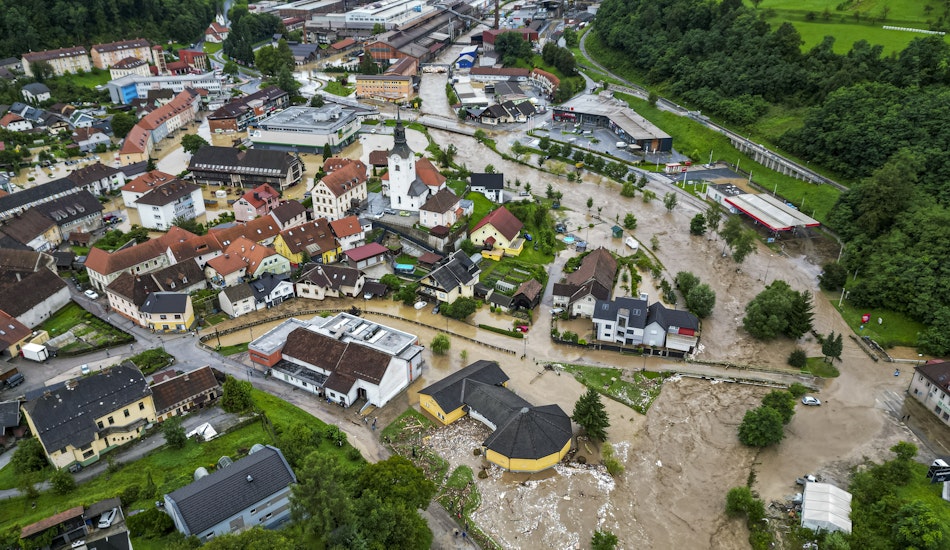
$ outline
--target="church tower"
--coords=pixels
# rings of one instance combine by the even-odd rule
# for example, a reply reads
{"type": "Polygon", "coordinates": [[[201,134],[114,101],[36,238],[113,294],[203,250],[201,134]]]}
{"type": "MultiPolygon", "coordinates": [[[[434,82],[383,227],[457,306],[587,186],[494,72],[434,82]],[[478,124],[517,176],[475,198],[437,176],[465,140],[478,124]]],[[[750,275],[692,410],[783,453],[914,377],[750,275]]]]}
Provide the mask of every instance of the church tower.
{"type": "Polygon", "coordinates": [[[398,109],[397,110],[397,122],[394,132],[395,143],[393,149],[389,151],[388,164],[389,188],[391,208],[396,209],[413,209],[413,201],[410,197],[410,188],[416,180],[415,161],[415,156],[407,144],[405,130],[402,124],[398,109]]]}

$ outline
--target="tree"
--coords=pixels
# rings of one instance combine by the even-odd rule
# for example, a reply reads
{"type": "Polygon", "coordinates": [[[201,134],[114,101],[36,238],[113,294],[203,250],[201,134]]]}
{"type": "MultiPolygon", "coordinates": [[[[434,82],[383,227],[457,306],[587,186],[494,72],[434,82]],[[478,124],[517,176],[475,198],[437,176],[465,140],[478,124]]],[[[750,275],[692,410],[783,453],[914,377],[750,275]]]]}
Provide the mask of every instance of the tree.
{"type": "Polygon", "coordinates": [[[50,483],[54,492],[60,495],[64,495],[70,493],[75,489],[76,485],[75,479],[73,477],[67,470],[57,469],[53,471],[50,477],[50,483]]]}
{"type": "Polygon", "coordinates": [[[384,274],[380,279],[380,283],[386,285],[390,291],[399,289],[403,282],[394,274],[384,274]]]}
{"type": "Polygon", "coordinates": [[[715,306],[716,298],[715,290],[714,292],[708,284],[703,283],[690,290],[685,296],[685,302],[688,310],[701,319],[708,317],[715,306]]]}
{"type": "Polygon", "coordinates": [[[779,412],[782,417],[783,424],[788,424],[795,413],[795,405],[796,401],[794,396],[789,391],[773,390],[764,397],[762,401],[763,406],[770,407],[779,412]]]}
{"type": "Polygon", "coordinates": [[[587,201],[586,202],[588,210],[590,210],[592,207],[594,202],[592,197],[588,197],[587,201]]]}
{"type": "Polygon", "coordinates": [[[551,145],[551,141],[549,136],[542,136],[539,140],[538,146],[540,150],[545,151],[549,149],[551,145]]]}
{"type": "Polygon", "coordinates": [[[728,515],[732,517],[738,517],[746,514],[751,507],[755,498],[752,493],[750,488],[746,486],[733,487],[728,491],[726,501],[726,510],[728,515]]]}
{"type": "Polygon", "coordinates": [[[196,134],[184,134],[181,139],[181,143],[182,147],[185,152],[193,154],[203,147],[210,144],[202,137],[196,134]]]}
{"type": "Polygon", "coordinates": [[[381,23],[376,23],[373,25],[372,34],[375,35],[381,34],[385,32],[386,32],[385,26],[381,23]]]}
{"type": "Polygon", "coordinates": [[[172,225],[179,227],[197,235],[204,235],[207,231],[203,224],[199,223],[195,218],[185,218],[180,216],[172,219],[172,225]]]}
{"type": "Polygon", "coordinates": [[[533,55],[530,43],[526,41],[520,33],[516,32],[505,32],[497,36],[495,40],[495,48],[496,54],[502,61],[505,66],[510,66],[515,64],[518,59],[530,59],[533,55]]]}
{"type": "Polygon", "coordinates": [[[137,124],[138,120],[133,114],[121,112],[113,115],[111,121],[111,126],[115,137],[119,139],[124,139],[133,127],[137,124]]]}
{"type": "Polygon", "coordinates": [[[173,416],[162,422],[162,431],[166,442],[172,449],[181,449],[187,444],[187,438],[185,430],[182,426],[181,418],[177,416],[173,416]]]}
{"type": "Polygon", "coordinates": [[[838,262],[831,262],[824,265],[822,273],[819,276],[819,284],[822,289],[828,291],[836,291],[844,287],[847,280],[848,272],[844,266],[838,262]]]}
{"type": "Polygon", "coordinates": [[[353,523],[355,516],[355,505],[353,497],[356,487],[356,479],[349,468],[345,468],[339,459],[334,454],[315,452],[307,456],[302,466],[297,469],[298,484],[291,486],[291,516],[294,522],[298,523],[304,537],[314,541],[328,541],[333,531],[353,523]]]}
{"type": "Polygon", "coordinates": [[[359,476],[358,489],[359,494],[372,493],[384,501],[396,501],[406,504],[410,510],[423,510],[427,508],[436,491],[436,485],[427,478],[423,472],[407,459],[397,454],[385,460],[367,465],[359,476]]]}
{"type": "Polygon", "coordinates": [[[201,546],[201,550],[242,550],[252,548],[265,548],[269,550],[295,550],[297,546],[288,531],[268,530],[258,526],[254,527],[236,534],[230,533],[218,536],[201,546]]]}
{"type": "Polygon", "coordinates": [[[252,391],[252,386],[250,382],[239,380],[234,377],[229,375],[223,385],[222,390],[221,406],[226,412],[237,413],[246,411],[253,406],[252,391]]]}
{"type": "Polygon", "coordinates": [[[230,60],[226,61],[222,69],[222,73],[231,76],[235,76],[240,73],[240,69],[238,65],[234,61],[229,59],[230,60]]]}
{"type": "Polygon", "coordinates": [[[324,98],[321,94],[317,93],[311,98],[310,105],[312,107],[322,107],[326,104],[324,98]]]}
{"type": "Polygon", "coordinates": [[[433,354],[438,355],[445,355],[449,351],[451,344],[449,337],[443,333],[438,333],[433,339],[430,345],[430,348],[433,354]]]}
{"type": "Polygon", "coordinates": [[[143,512],[126,517],[126,525],[132,537],[150,538],[162,536],[174,529],[174,523],[170,515],[158,508],[153,506],[148,508],[143,512]]]}
{"type": "Polygon", "coordinates": [[[22,439],[17,443],[17,447],[11,459],[14,472],[18,475],[41,471],[47,467],[48,463],[45,452],[42,445],[36,437],[31,437],[26,439],[22,439]]]}
{"type": "Polygon", "coordinates": [[[691,219],[690,226],[690,234],[695,236],[699,236],[703,235],[706,231],[706,219],[703,213],[698,213],[691,219]]]}
{"type": "Polygon", "coordinates": [[[621,193],[620,191],[621,196],[626,197],[634,197],[636,193],[636,185],[631,182],[627,181],[622,184],[621,193]]]}
{"type": "Polygon", "coordinates": [[[633,213],[628,212],[624,217],[623,224],[624,228],[628,230],[634,230],[637,226],[637,220],[633,213]]]}
{"type": "Polygon", "coordinates": [[[610,425],[608,416],[599,394],[590,388],[585,394],[581,396],[575,404],[574,410],[571,418],[584,429],[588,436],[594,439],[602,441],[606,440],[606,430],[610,425]]]}
{"type": "Polygon", "coordinates": [[[674,276],[674,283],[684,296],[688,294],[694,288],[699,285],[701,281],[693,272],[681,271],[674,276]]]}
{"type": "Polygon", "coordinates": [[[896,460],[906,461],[910,461],[918,454],[918,449],[915,444],[904,441],[900,441],[889,449],[896,454],[896,460]]]}
{"type": "Polygon", "coordinates": [[[827,362],[832,362],[836,359],[840,360],[843,349],[843,341],[842,336],[839,332],[836,336],[833,330],[822,342],[822,354],[824,355],[827,362]]]}
{"type": "Polygon", "coordinates": [[[478,305],[477,301],[471,298],[464,297],[460,297],[450,304],[445,304],[440,308],[440,312],[444,315],[451,318],[460,320],[468,317],[476,311],[478,305]]]}
{"type": "Polygon", "coordinates": [[[746,305],[746,314],[743,320],[743,326],[753,337],[764,340],[771,340],[781,334],[785,334],[789,326],[789,320],[793,307],[793,303],[799,293],[790,288],[787,282],[777,279],[770,284],[751,301],[746,305]]]}
{"type": "Polygon", "coordinates": [[[591,550],[614,550],[618,543],[618,537],[610,531],[602,531],[598,529],[594,533],[591,540],[591,550]]]}
{"type": "Polygon", "coordinates": [[[416,292],[418,288],[418,283],[410,283],[402,286],[398,291],[394,293],[394,299],[401,302],[406,305],[411,305],[415,303],[416,299],[416,292]]]}
{"type": "Polygon", "coordinates": [[[360,59],[359,72],[365,75],[375,75],[379,73],[379,67],[370,53],[364,51],[360,59]]]}
{"type": "Polygon", "coordinates": [[[784,431],[782,417],[780,413],[771,407],[761,406],[746,412],[738,432],[739,440],[745,445],[753,447],[766,447],[780,442],[784,437],[784,431]]]}
{"type": "Polygon", "coordinates": [[[944,547],[945,529],[940,519],[932,509],[922,501],[916,500],[901,506],[896,515],[892,528],[893,542],[897,548],[912,548],[920,550],[936,550],[944,547]]]}
{"type": "Polygon", "coordinates": [[[663,200],[665,208],[671,213],[678,204],[678,199],[675,192],[669,192],[664,195],[663,200]]]}
{"type": "Polygon", "coordinates": [[[332,151],[330,146],[329,143],[325,143],[323,149],[322,154],[324,161],[325,161],[331,157],[332,157],[332,151]]]}
{"type": "Polygon", "coordinates": [[[791,296],[791,300],[790,309],[788,313],[787,326],[784,332],[787,336],[795,340],[799,339],[807,333],[812,330],[814,317],[811,293],[806,291],[800,291],[791,296]]]}
{"type": "Polygon", "coordinates": [[[497,173],[495,167],[491,164],[487,164],[484,168],[484,173],[491,174],[497,173]]]}
{"type": "Polygon", "coordinates": [[[295,79],[291,68],[284,66],[279,69],[276,83],[277,87],[291,95],[295,95],[302,86],[300,82],[295,79]]]}
{"type": "Polygon", "coordinates": [[[800,369],[805,367],[807,363],[807,356],[805,351],[800,348],[797,348],[791,352],[786,362],[791,366],[800,369]]]}

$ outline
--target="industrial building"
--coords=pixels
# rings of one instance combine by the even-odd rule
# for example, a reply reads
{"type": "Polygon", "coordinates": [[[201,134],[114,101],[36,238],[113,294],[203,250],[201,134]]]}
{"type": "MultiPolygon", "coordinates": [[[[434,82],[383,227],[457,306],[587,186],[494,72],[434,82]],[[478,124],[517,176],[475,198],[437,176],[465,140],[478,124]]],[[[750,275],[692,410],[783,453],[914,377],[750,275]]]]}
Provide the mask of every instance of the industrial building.
{"type": "Polygon", "coordinates": [[[606,96],[586,94],[574,98],[561,105],[553,107],[553,121],[564,121],[606,127],[617,135],[618,139],[628,143],[631,149],[666,153],[672,151],[672,137],[634,111],[625,102],[606,96]]]}
{"type": "Polygon", "coordinates": [[[322,153],[325,144],[329,144],[332,150],[337,151],[354,141],[362,123],[362,119],[355,110],[339,104],[328,104],[321,107],[310,107],[298,106],[290,107],[250,126],[248,134],[256,149],[265,149],[314,153],[322,153]]]}

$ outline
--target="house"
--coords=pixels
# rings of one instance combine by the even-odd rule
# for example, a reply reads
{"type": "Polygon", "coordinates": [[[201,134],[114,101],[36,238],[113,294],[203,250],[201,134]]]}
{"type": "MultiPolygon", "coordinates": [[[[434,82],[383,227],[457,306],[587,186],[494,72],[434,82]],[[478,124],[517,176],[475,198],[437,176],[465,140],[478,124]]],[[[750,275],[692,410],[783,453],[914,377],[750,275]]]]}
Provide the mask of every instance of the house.
{"type": "Polygon", "coordinates": [[[352,215],[329,222],[331,230],[339,243],[341,250],[346,251],[365,244],[365,231],[358,218],[352,215]]]}
{"type": "Polygon", "coordinates": [[[936,360],[915,367],[915,372],[907,393],[911,395],[945,424],[950,425],[950,380],[950,362],[936,360]]]}
{"type": "Polygon", "coordinates": [[[8,112],[0,118],[0,127],[6,130],[16,132],[25,132],[33,129],[33,123],[14,113],[8,112]]]}
{"type": "Polygon", "coordinates": [[[208,260],[204,271],[206,279],[210,282],[213,288],[219,288],[239,284],[244,279],[256,279],[265,273],[280,274],[287,273],[291,270],[289,261],[272,247],[260,244],[242,236],[237,238],[228,245],[223,254],[208,260]]]}
{"type": "Polygon", "coordinates": [[[326,264],[336,262],[338,256],[342,251],[330,228],[328,221],[324,217],[280,232],[274,242],[275,249],[295,266],[305,263],[311,259],[326,264]]]}
{"type": "Polygon", "coordinates": [[[152,293],[167,291],[172,292],[189,293],[208,288],[200,266],[195,261],[187,260],[150,273],[134,275],[124,271],[106,287],[105,292],[111,310],[141,326],[151,328],[148,324],[148,316],[141,310],[152,293]]]}
{"type": "Polygon", "coordinates": [[[617,269],[617,263],[612,254],[606,249],[601,247],[587,254],[576,271],[567,275],[564,283],[555,284],[553,290],[553,306],[558,307],[568,308],[570,315],[575,316],[592,317],[598,300],[609,300],[612,293],[617,269]]]}
{"type": "Polygon", "coordinates": [[[381,408],[408,387],[410,383],[421,375],[423,347],[419,345],[417,336],[345,313],[340,313],[331,318],[315,319],[310,327],[295,329],[287,335],[282,351],[282,360],[270,369],[273,376],[307,391],[327,398],[347,408],[360,399],[381,408]]]}
{"type": "Polygon", "coordinates": [[[247,192],[233,204],[233,208],[236,221],[245,222],[260,216],[264,216],[279,205],[280,201],[280,194],[268,184],[263,184],[247,192]]]}
{"type": "Polygon", "coordinates": [[[688,353],[693,351],[698,342],[699,320],[695,315],[686,311],[668,309],[659,301],[649,306],[644,331],[644,346],[663,347],[669,349],[688,353]]]}
{"type": "Polygon", "coordinates": [[[57,272],[55,258],[50,254],[33,251],[23,247],[16,249],[5,247],[0,247],[0,274],[6,271],[20,273],[24,275],[38,271],[42,269],[47,269],[55,273],[57,272]]]}
{"type": "Polygon", "coordinates": [[[84,377],[48,386],[22,405],[22,411],[31,431],[40,441],[49,460],[55,468],[64,468],[76,463],[87,465],[97,461],[102,453],[139,438],[145,426],[156,419],[151,391],[142,373],[130,364],[120,364],[84,377]]]}
{"type": "Polygon", "coordinates": [[[419,210],[420,216],[420,224],[425,227],[432,227],[441,226],[450,227],[457,222],[460,217],[461,213],[459,205],[460,200],[450,188],[445,187],[429,197],[419,210]]]}
{"type": "Polygon", "coordinates": [[[597,340],[632,346],[638,346],[643,344],[645,327],[647,321],[648,303],[644,300],[628,297],[618,297],[613,300],[597,300],[592,318],[595,329],[597,340]]]}
{"type": "Polygon", "coordinates": [[[70,302],[70,292],[65,280],[56,274],[55,268],[40,267],[33,271],[22,271],[13,269],[7,264],[0,263],[0,302],[4,311],[33,330],[70,302]],[[24,287],[30,292],[23,292],[24,287]]]}
{"type": "Polygon", "coordinates": [[[90,128],[96,119],[89,113],[85,111],[75,110],[69,117],[69,125],[75,128],[90,128]]]}
{"type": "Polygon", "coordinates": [[[151,45],[147,40],[139,38],[103,44],[96,44],[91,47],[92,64],[97,68],[102,69],[108,69],[120,61],[131,57],[147,63],[151,60],[151,45]]]}
{"type": "Polygon", "coordinates": [[[314,215],[332,220],[343,218],[351,209],[360,205],[368,197],[366,165],[361,162],[354,162],[340,167],[329,173],[313,185],[311,192],[314,215]]]}
{"type": "Polygon", "coordinates": [[[102,228],[102,212],[104,208],[101,202],[89,192],[84,189],[79,192],[36,205],[32,208],[50,219],[56,224],[62,240],[66,240],[69,235],[74,232],[80,232],[89,233],[102,228]]]}
{"type": "Polygon", "coordinates": [[[324,161],[323,168],[323,172],[328,174],[347,166],[354,164],[362,165],[363,169],[363,173],[366,173],[366,165],[361,161],[347,158],[337,157],[330,157],[324,161]]]}
{"type": "Polygon", "coordinates": [[[543,288],[540,282],[533,278],[521,283],[512,296],[511,306],[515,308],[520,308],[530,310],[538,306],[542,297],[543,292],[543,288]]]}
{"type": "Polygon", "coordinates": [[[390,250],[384,246],[376,242],[372,242],[343,252],[345,253],[347,265],[353,268],[363,269],[385,262],[390,254],[390,250]]]}
{"type": "Polygon", "coordinates": [[[423,205],[430,195],[434,194],[445,186],[445,179],[435,168],[428,159],[424,158],[417,159],[406,142],[405,131],[400,118],[394,130],[394,148],[388,152],[388,172],[383,176],[384,181],[388,181],[391,208],[415,212],[423,205]]]}
{"type": "MultiPolygon", "coordinates": [[[[31,329],[3,310],[0,310],[0,357],[5,357],[10,358],[19,356],[22,346],[28,343],[32,339],[33,333],[31,329]]],[[[0,437],[4,434],[0,433],[0,437]]]]}
{"type": "Polygon", "coordinates": [[[461,296],[470,298],[474,296],[474,285],[479,281],[480,269],[464,251],[458,250],[445,259],[431,272],[420,280],[419,292],[433,297],[441,302],[451,303],[461,296]]]}
{"type": "Polygon", "coordinates": [[[280,230],[283,230],[298,226],[306,223],[308,215],[308,210],[299,202],[295,200],[289,200],[283,202],[270,212],[271,217],[275,220],[280,230]]]}
{"type": "Polygon", "coordinates": [[[263,184],[268,184],[281,192],[300,182],[303,176],[303,163],[299,157],[286,152],[255,149],[242,150],[229,147],[205,146],[194,153],[187,169],[193,173],[195,183],[202,185],[215,185],[247,188],[251,189],[263,184]]]}
{"type": "Polygon", "coordinates": [[[513,215],[503,205],[488,214],[473,227],[469,233],[471,241],[477,246],[483,247],[484,251],[489,252],[488,256],[500,257],[503,255],[518,256],[523,248],[524,239],[519,236],[524,224],[513,215]]]}
{"type": "Polygon", "coordinates": [[[165,252],[174,244],[182,242],[197,236],[174,225],[162,236],[143,243],[109,252],[98,248],[90,248],[85,265],[92,286],[101,292],[105,292],[105,287],[123,272],[127,271],[135,275],[155,271],[168,266],[172,263],[165,252]]]}
{"type": "Polygon", "coordinates": [[[502,104],[494,104],[485,109],[482,113],[479,120],[484,124],[495,125],[499,124],[516,122],[515,116],[502,104]]]}
{"type": "Polygon", "coordinates": [[[552,73],[534,67],[531,72],[529,79],[533,85],[534,85],[542,92],[545,97],[553,98],[560,84],[560,79],[552,73]]]}
{"type": "Polygon", "coordinates": [[[471,191],[480,193],[493,202],[501,204],[505,202],[503,197],[504,181],[504,175],[499,173],[472,173],[470,179],[471,191]]]}
{"type": "Polygon", "coordinates": [[[151,389],[157,421],[161,422],[170,417],[184,414],[195,409],[201,409],[215,401],[222,393],[222,389],[209,365],[192,371],[183,373],[153,385],[151,389]]]}
{"type": "Polygon", "coordinates": [[[189,66],[193,70],[201,73],[208,72],[211,68],[209,64],[208,56],[204,51],[188,50],[183,49],[178,51],[179,60],[189,66]]]}
{"type": "Polygon", "coordinates": [[[137,200],[156,187],[176,179],[175,176],[156,170],[152,170],[137,177],[121,187],[121,193],[125,207],[130,208],[135,208],[137,200]]]}
{"type": "Polygon", "coordinates": [[[6,221],[0,228],[0,233],[4,234],[17,242],[37,251],[43,252],[55,249],[62,241],[62,237],[55,222],[35,209],[29,209],[6,221]]]}
{"type": "Polygon", "coordinates": [[[195,120],[196,114],[200,107],[202,96],[195,89],[184,88],[172,101],[151,111],[139,120],[126,137],[117,157],[121,164],[126,165],[149,160],[154,149],[157,145],[180,129],[185,128],[195,120]]]}
{"type": "Polygon", "coordinates": [[[225,26],[214,20],[205,31],[205,41],[212,43],[221,43],[228,38],[229,29],[225,26]]]}
{"type": "Polygon", "coordinates": [[[370,152],[369,157],[369,164],[374,168],[388,168],[388,150],[375,150],[370,152]]]}
{"type": "Polygon", "coordinates": [[[199,477],[192,483],[164,496],[164,508],[171,517],[177,530],[185,536],[195,536],[202,542],[206,542],[214,537],[230,533],[237,533],[256,526],[272,529],[278,527],[290,519],[291,486],[298,482],[292,469],[279,449],[268,445],[254,445],[247,456],[224,467],[217,468],[213,473],[199,477]]]}
{"type": "Polygon", "coordinates": [[[205,214],[205,205],[200,187],[190,182],[177,179],[173,179],[155,187],[136,200],[135,205],[143,227],[160,230],[164,230],[173,226],[176,220],[191,220],[205,214]]]}
{"type": "Polygon", "coordinates": [[[506,470],[518,472],[538,472],[554,466],[564,458],[570,449],[573,433],[570,417],[557,405],[534,406],[507,388],[509,378],[496,362],[481,360],[468,366],[419,391],[420,407],[445,426],[468,414],[494,431],[482,444],[482,449],[487,460],[506,470]]]}
{"type": "Polygon", "coordinates": [[[52,70],[54,76],[62,76],[68,73],[79,73],[91,71],[90,59],[85,48],[80,46],[27,53],[22,55],[22,64],[25,75],[31,77],[35,77],[33,70],[34,66],[39,63],[47,63],[52,70]]]}
{"type": "Polygon", "coordinates": [[[155,331],[168,332],[183,332],[191,329],[195,321],[191,297],[189,294],[181,292],[154,292],[149,295],[139,309],[145,322],[144,326],[155,331]]]}
{"type": "Polygon", "coordinates": [[[271,273],[265,273],[259,278],[249,283],[254,294],[256,302],[256,309],[262,309],[276,306],[285,301],[294,297],[294,286],[288,274],[275,275],[271,273]]]}
{"type": "Polygon", "coordinates": [[[214,133],[225,133],[240,132],[246,130],[249,124],[262,119],[271,113],[286,108],[290,103],[289,94],[276,86],[270,86],[251,94],[231,100],[213,112],[207,117],[209,124],[210,131],[214,133]]]}
{"type": "Polygon", "coordinates": [[[309,264],[304,269],[304,273],[298,278],[295,284],[295,293],[297,297],[322,300],[328,297],[338,297],[342,296],[355,297],[359,296],[365,283],[365,276],[362,271],[350,267],[334,265],[309,264]]]}
{"type": "Polygon", "coordinates": [[[232,286],[228,286],[221,290],[218,295],[219,304],[223,312],[227,313],[232,319],[257,310],[254,292],[250,285],[246,283],[243,283],[232,286]]]}
{"type": "Polygon", "coordinates": [[[50,89],[44,84],[37,82],[33,83],[27,84],[21,88],[21,94],[27,102],[35,104],[49,100],[51,97],[50,89]]]}
{"type": "Polygon", "coordinates": [[[87,128],[78,128],[72,132],[72,140],[79,148],[83,152],[92,152],[97,149],[100,145],[107,147],[111,144],[111,140],[108,135],[98,128],[89,127],[87,128]]]}

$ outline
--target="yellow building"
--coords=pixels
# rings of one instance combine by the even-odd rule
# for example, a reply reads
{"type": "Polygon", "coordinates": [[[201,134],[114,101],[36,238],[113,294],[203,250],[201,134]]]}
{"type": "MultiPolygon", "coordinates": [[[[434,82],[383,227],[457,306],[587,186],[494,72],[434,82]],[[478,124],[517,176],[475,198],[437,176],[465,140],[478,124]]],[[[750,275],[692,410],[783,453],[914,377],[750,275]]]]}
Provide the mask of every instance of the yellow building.
{"type": "Polygon", "coordinates": [[[518,256],[522,252],[524,244],[524,238],[520,236],[523,225],[512,213],[502,206],[488,214],[474,226],[470,232],[470,239],[475,245],[483,248],[483,256],[492,259],[498,259],[502,256],[518,256]]]}
{"type": "Polygon", "coordinates": [[[520,472],[536,472],[555,466],[570,451],[573,434],[571,420],[558,405],[533,406],[507,388],[508,377],[495,361],[478,361],[419,391],[421,408],[445,426],[468,414],[494,431],[482,445],[486,459],[506,470],[520,472]]]}
{"type": "Polygon", "coordinates": [[[130,364],[122,364],[79,379],[48,387],[44,394],[24,403],[21,407],[31,432],[39,439],[50,462],[57,468],[64,468],[76,463],[87,465],[97,461],[105,453],[140,437],[146,425],[156,421],[156,417],[151,390],[141,372],[130,364]]]}
{"type": "Polygon", "coordinates": [[[191,329],[195,322],[193,307],[190,295],[185,293],[171,292],[151,292],[139,309],[144,326],[156,331],[167,332],[183,332],[191,329]]]}
{"type": "Polygon", "coordinates": [[[386,101],[399,102],[408,100],[412,94],[412,78],[408,76],[394,75],[356,75],[356,98],[372,98],[386,101]]]}
{"type": "Polygon", "coordinates": [[[326,218],[320,218],[314,221],[282,231],[275,239],[273,245],[277,253],[287,258],[294,267],[304,263],[306,258],[326,264],[335,263],[342,252],[342,248],[330,228],[329,223],[326,218]]]}
{"type": "Polygon", "coordinates": [[[31,329],[13,317],[1,310],[0,311],[0,356],[6,355],[10,357],[15,357],[19,356],[22,346],[27,344],[31,339],[33,334],[31,329]]]}

